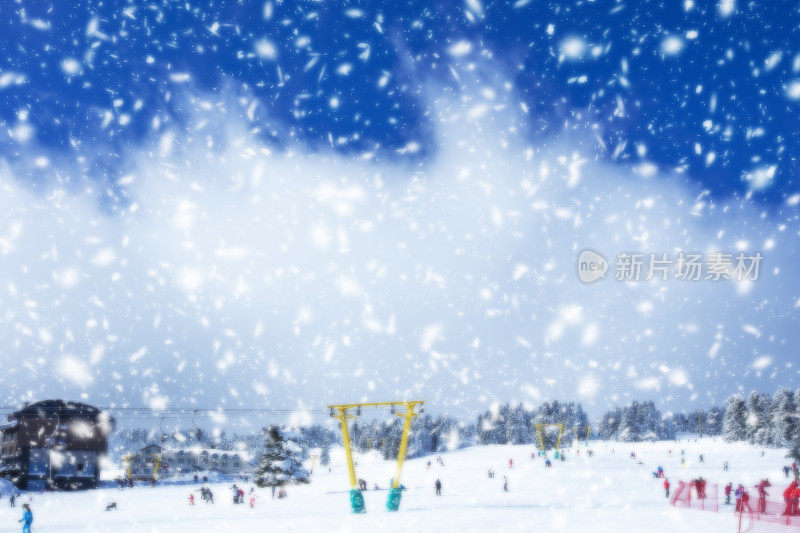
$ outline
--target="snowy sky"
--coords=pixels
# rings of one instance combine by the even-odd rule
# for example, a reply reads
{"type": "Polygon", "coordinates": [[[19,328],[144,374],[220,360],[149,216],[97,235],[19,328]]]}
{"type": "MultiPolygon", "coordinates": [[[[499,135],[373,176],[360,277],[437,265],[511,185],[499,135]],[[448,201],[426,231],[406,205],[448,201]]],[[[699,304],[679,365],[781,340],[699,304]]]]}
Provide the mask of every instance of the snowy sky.
{"type": "Polygon", "coordinates": [[[3,404],[63,395],[101,405],[314,408],[336,401],[423,398],[433,411],[472,411],[501,400],[581,399],[591,414],[633,398],[654,399],[665,409],[710,405],[739,390],[796,386],[800,282],[796,281],[798,193],[790,175],[797,169],[800,47],[788,29],[799,15],[772,7],[688,1],[666,8],[609,2],[483,4],[474,0],[461,4],[342,7],[302,3],[142,6],[122,2],[86,3],[66,14],[56,5],[21,3],[3,20],[0,125],[8,133],[0,145],[0,324],[3,404]],[[752,284],[700,282],[580,283],[574,270],[578,252],[588,246],[611,257],[621,252],[762,252],[762,278],[752,284]]]}

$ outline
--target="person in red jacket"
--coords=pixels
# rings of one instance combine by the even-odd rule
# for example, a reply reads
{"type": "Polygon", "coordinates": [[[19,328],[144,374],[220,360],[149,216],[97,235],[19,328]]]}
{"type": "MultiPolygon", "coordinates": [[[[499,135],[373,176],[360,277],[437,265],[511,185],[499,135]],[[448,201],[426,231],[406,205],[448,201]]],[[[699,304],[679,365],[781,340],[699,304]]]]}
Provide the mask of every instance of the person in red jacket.
{"type": "Polygon", "coordinates": [[[732,490],[732,483],[729,482],[726,486],[724,491],[726,499],[726,505],[730,505],[730,501],[732,490]]]}
{"type": "Polygon", "coordinates": [[[787,515],[790,516],[794,514],[793,509],[794,507],[793,502],[793,498],[794,492],[797,488],[797,481],[793,481],[785,490],[783,493],[784,500],[786,504],[786,507],[783,515],[787,515]]]}
{"type": "Polygon", "coordinates": [[[665,491],[665,497],[668,498],[669,498],[670,490],[670,484],[668,480],[668,479],[665,478],[663,483],[665,491]]]}
{"type": "Polygon", "coordinates": [[[696,482],[696,487],[698,498],[702,499],[706,499],[706,480],[703,478],[698,478],[696,482]]]}
{"type": "Polygon", "coordinates": [[[768,495],[766,488],[771,486],[770,482],[766,479],[762,479],[759,484],[755,486],[758,490],[759,500],[759,512],[763,514],[766,512],[766,499],[768,495]]]}

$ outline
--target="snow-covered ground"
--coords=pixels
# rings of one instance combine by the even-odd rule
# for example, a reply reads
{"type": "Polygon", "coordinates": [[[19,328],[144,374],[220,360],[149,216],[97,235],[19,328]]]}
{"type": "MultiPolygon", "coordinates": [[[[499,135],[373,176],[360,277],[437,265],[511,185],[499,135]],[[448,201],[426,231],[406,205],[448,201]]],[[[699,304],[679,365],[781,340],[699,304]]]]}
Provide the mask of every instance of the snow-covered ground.
{"type": "MultiPolygon", "coordinates": [[[[269,489],[258,489],[255,508],[232,504],[230,483],[213,485],[216,501],[213,506],[199,502],[192,508],[187,503],[192,486],[140,487],[123,491],[107,489],[78,493],[23,494],[19,503],[30,501],[35,515],[34,529],[36,533],[85,531],[121,533],[125,532],[322,531],[531,531],[543,529],[569,531],[736,531],[736,523],[730,508],[723,505],[717,513],[672,508],[665,499],[661,480],[652,479],[652,472],[661,464],[672,481],[701,475],[716,483],[741,482],[751,486],[766,476],[776,485],[771,491],[777,500],[786,482],[781,467],[786,463],[783,450],[767,450],[762,458],[760,448],[708,439],[631,444],[596,442],[590,444],[596,455],[588,459],[584,444],[567,451],[567,459],[546,470],[542,459],[530,459],[533,446],[490,446],[476,447],[442,454],[445,466],[436,465],[435,456],[406,461],[402,479],[406,488],[399,513],[385,512],[386,490],[365,492],[367,514],[352,515],[349,508],[347,478],[342,450],[333,450],[331,469],[316,466],[311,485],[290,487],[287,500],[271,500],[269,489]],[[442,480],[444,495],[435,498],[433,486],[436,477],[442,480]],[[510,492],[502,492],[503,477],[508,475],[510,492]],[[118,510],[105,512],[105,505],[116,501],[118,510]],[[680,466],[681,449],[686,450],[686,466],[680,466]],[[489,467],[496,471],[495,480],[487,477],[489,467]],[[726,459],[731,465],[728,473],[721,468],[726,459]],[[705,454],[705,463],[698,464],[699,453],[705,454]],[[631,450],[637,453],[637,461],[630,459],[631,450]]],[[[376,483],[385,490],[395,465],[374,454],[358,455],[358,475],[372,487],[376,483]]],[[[0,502],[0,532],[18,531],[19,508],[10,510],[6,494],[0,502]]]]}

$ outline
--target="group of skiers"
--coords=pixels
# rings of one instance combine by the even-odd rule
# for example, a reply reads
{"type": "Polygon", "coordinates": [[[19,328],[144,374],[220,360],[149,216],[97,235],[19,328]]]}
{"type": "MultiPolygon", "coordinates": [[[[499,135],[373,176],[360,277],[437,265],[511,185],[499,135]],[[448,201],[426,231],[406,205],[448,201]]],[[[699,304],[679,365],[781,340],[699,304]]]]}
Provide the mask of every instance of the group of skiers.
{"type": "MultiPolygon", "coordinates": [[[[233,492],[233,503],[237,505],[245,503],[245,492],[235,484],[231,488],[233,492]]],[[[201,496],[201,498],[204,502],[214,504],[214,495],[210,488],[204,486],[199,489],[201,496]]],[[[251,487],[249,493],[249,497],[248,501],[251,508],[255,507],[255,501],[256,499],[254,487],[251,487]]],[[[189,506],[195,506],[195,498],[194,493],[190,493],[188,498],[189,506]]]]}

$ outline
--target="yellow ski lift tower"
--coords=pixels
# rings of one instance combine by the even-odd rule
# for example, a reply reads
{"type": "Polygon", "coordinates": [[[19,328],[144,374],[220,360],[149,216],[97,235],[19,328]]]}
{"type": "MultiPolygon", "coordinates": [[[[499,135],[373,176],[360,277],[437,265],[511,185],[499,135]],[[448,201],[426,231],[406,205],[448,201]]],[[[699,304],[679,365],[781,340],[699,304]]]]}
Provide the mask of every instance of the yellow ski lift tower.
{"type": "Polygon", "coordinates": [[[558,436],[554,457],[558,459],[560,451],[560,444],[563,431],[564,427],[564,423],[541,423],[535,424],[540,444],[540,448],[545,452],[545,447],[542,436],[541,429],[549,427],[558,427],[559,431],[558,436]]]}
{"type": "Polygon", "coordinates": [[[389,493],[386,506],[388,511],[398,511],[401,498],[400,478],[407,449],[409,435],[412,421],[420,413],[416,410],[423,405],[425,401],[401,401],[397,402],[375,402],[329,405],[331,416],[335,418],[340,422],[350,483],[350,500],[352,511],[357,514],[366,512],[363,495],[358,485],[354,464],[347,420],[356,417],[347,411],[350,410],[371,407],[390,407],[395,414],[404,420],[403,431],[398,454],[396,470],[389,493]],[[402,412],[394,412],[396,406],[406,409],[402,412]]]}
{"type": "Polygon", "coordinates": [[[588,426],[575,426],[574,430],[575,432],[575,437],[576,441],[579,438],[578,434],[578,430],[582,429],[586,430],[586,438],[585,442],[587,447],[591,430],[591,425],[586,425],[588,426]]]}

